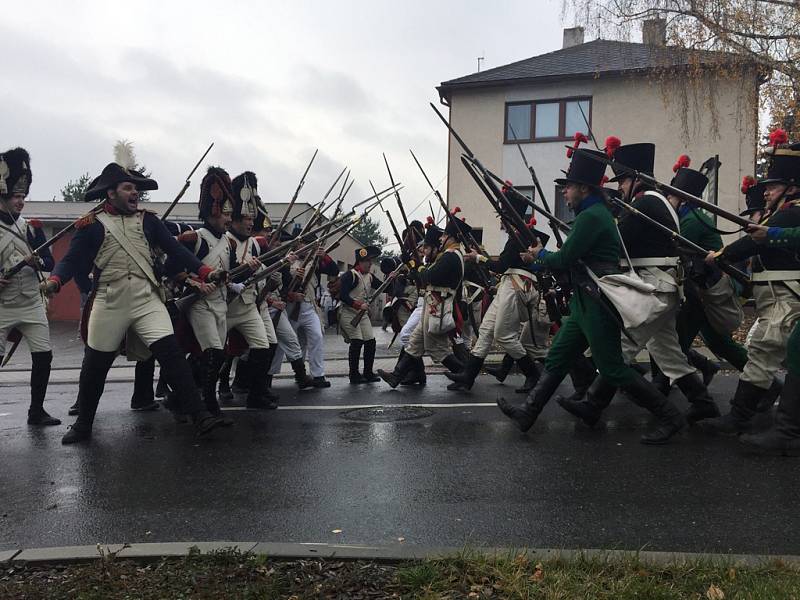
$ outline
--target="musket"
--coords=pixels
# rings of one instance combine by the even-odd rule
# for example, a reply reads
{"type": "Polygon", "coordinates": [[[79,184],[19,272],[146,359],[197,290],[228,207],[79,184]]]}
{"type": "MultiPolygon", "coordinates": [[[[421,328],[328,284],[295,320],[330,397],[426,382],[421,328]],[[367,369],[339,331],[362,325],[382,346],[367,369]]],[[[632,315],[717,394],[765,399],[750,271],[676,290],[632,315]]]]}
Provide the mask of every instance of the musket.
{"type": "MultiPolygon", "coordinates": [[[[619,199],[611,195],[607,195],[611,202],[656,227],[669,236],[673,242],[684,247],[692,252],[705,257],[709,251],[674,231],[670,228],[642,212],[630,204],[619,199]]],[[[717,263],[718,267],[734,279],[746,286],[748,286],[752,283],[748,275],[723,259],[718,258],[717,263]]]]}
{"type": "MultiPolygon", "coordinates": [[[[287,241],[272,249],[256,257],[262,264],[284,252],[291,251],[292,247],[301,242],[306,238],[316,234],[325,228],[329,227],[328,222],[322,226],[307,233],[287,241]]],[[[184,311],[202,296],[198,291],[193,290],[188,294],[175,300],[175,306],[184,311]]],[[[239,265],[228,272],[228,278],[234,281],[239,277],[252,270],[248,265],[239,265]]],[[[352,225],[348,222],[338,227],[331,234],[335,233],[352,225]]],[[[352,215],[346,215],[333,222],[344,221],[352,215]]],[[[315,240],[310,244],[316,244],[319,240],[315,240]]]]}
{"type": "Polygon", "coordinates": [[[316,149],[300,180],[289,204],[277,228],[275,229],[270,237],[270,242],[274,240],[276,235],[279,236],[284,227],[289,214],[294,205],[305,182],[306,177],[315,159],[319,149],[316,149]]]}
{"type": "MultiPolygon", "coordinates": [[[[403,222],[405,228],[408,229],[409,223],[407,216],[405,212],[404,207],[400,198],[399,193],[395,192],[395,196],[401,215],[403,222]]],[[[390,180],[390,184],[394,185],[394,181],[393,176],[386,157],[385,153],[382,153],[383,158],[385,163],[390,180]]]]}
{"type": "MultiPolygon", "coordinates": [[[[413,151],[410,150],[411,155],[429,186],[439,202],[441,208],[443,209],[447,219],[455,218],[450,212],[445,201],[438,190],[434,187],[413,151]]],[[[471,247],[484,256],[488,257],[488,255],[482,247],[481,247],[470,233],[469,237],[464,236],[464,244],[468,249],[471,247]]],[[[460,228],[456,227],[457,231],[461,232],[460,228]]],[[[431,205],[431,211],[433,214],[433,208],[431,205]]]]}
{"type": "Polygon", "coordinates": [[[344,167],[322,198],[322,202],[318,204],[317,208],[301,230],[301,234],[305,233],[315,222],[321,213],[325,206],[326,201],[341,177],[345,174],[347,167],[344,167]]]}
{"type": "Polygon", "coordinates": [[[191,178],[208,154],[214,145],[213,141],[191,171],[187,177],[183,186],[171,204],[167,208],[161,218],[164,222],[183,196],[189,187],[191,178]]]}
{"type": "Polygon", "coordinates": [[[508,185],[508,182],[504,182],[501,178],[494,173],[487,170],[488,173],[495,181],[504,185],[525,200],[528,205],[535,211],[538,212],[550,222],[558,227],[563,232],[568,234],[571,229],[571,227],[565,222],[557,217],[547,210],[539,206],[533,201],[529,199],[512,185],[508,185]]]}
{"type": "Polygon", "coordinates": [[[392,281],[392,277],[398,274],[403,270],[408,268],[406,264],[401,262],[386,278],[379,287],[366,297],[364,301],[367,306],[367,308],[360,309],[353,317],[350,322],[351,326],[356,327],[367,312],[369,306],[375,298],[380,296],[388,287],[392,281]]]}
{"type": "MultiPolygon", "coordinates": [[[[431,107],[463,150],[466,157],[476,168],[480,173],[488,189],[495,198],[500,202],[502,210],[497,213],[499,214],[506,213],[511,223],[521,236],[525,237],[530,244],[535,243],[536,236],[528,228],[522,218],[511,204],[506,196],[489,175],[487,170],[433,103],[429,103],[431,107]]],[[[496,211],[499,207],[494,204],[496,211]]]]}
{"type": "Polygon", "coordinates": [[[284,228],[290,225],[303,215],[312,210],[314,210],[321,205],[322,201],[311,205],[310,205],[305,209],[299,213],[295,215],[285,223],[284,228]]]}
{"type": "MultiPolygon", "coordinates": [[[[394,235],[399,245],[401,252],[408,250],[407,245],[398,230],[390,212],[384,209],[381,203],[379,203],[381,207],[388,219],[394,235]]],[[[412,235],[411,253],[417,264],[420,264],[420,257],[414,241],[416,236],[412,235]]],[[[374,193],[376,191],[373,182],[369,180],[370,186],[374,193]]]]}
{"type": "MultiPolygon", "coordinates": [[[[528,162],[520,143],[517,140],[518,138],[511,124],[509,123],[514,140],[524,163],[528,170],[535,187],[536,191],[539,195],[546,211],[551,212],[547,199],[542,189],[536,173],[532,166],[528,162]]],[[[560,248],[563,244],[563,239],[558,227],[556,226],[554,222],[550,222],[550,226],[556,239],[557,248],[560,248]]]]}
{"type": "Polygon", "coordinates": [[[752,224],[751,220],[729,212],[716,205],[706,201],[674,186],[660,182],[654,177],[613,160],[604,155],[601,155],[578,148],[574,152],[581,152],[595,160],[611,166],[625,174],[667,194],[676,196],[682,200],[735,223],[743,229],[752,224]]]}

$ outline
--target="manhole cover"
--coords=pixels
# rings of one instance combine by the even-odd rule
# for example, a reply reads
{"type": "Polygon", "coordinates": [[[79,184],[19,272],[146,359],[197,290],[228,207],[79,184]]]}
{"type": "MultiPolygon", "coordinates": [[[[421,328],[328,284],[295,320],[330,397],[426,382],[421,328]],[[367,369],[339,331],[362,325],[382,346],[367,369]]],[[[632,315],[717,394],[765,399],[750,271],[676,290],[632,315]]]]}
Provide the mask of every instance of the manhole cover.
{"type": "Polygon", "coordinates": [[[372,407],[360,408],[348,410],[341,413],[342,417],[350,420],[374,422],[391,422],[418,419],[432,416],[434,411],[427,408],[416,406],[374,406],[372,407]]]}

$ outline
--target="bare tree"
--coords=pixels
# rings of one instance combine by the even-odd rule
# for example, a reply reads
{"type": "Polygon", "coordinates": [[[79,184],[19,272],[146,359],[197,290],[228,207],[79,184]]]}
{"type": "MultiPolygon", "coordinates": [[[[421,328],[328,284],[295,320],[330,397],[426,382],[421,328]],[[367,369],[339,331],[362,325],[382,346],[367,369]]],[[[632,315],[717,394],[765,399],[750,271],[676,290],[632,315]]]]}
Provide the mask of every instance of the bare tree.
{"type": "Polygon", "coordinates": [[[733,60],[758,65],[763,78],[760,88],[760,106],[768,112],[771,126],[783,126],[794,140],[800,137],[800,123],[795,122],[800,105],[800,0],[563,0],[563,16],[583,22],[590,31],[600,36],[611,35],[618,39],[629,39],[635,23],[661,17],[667,20],[668,43],[672,46],[698,50],[709,50],[730,53],[733,60]]]}

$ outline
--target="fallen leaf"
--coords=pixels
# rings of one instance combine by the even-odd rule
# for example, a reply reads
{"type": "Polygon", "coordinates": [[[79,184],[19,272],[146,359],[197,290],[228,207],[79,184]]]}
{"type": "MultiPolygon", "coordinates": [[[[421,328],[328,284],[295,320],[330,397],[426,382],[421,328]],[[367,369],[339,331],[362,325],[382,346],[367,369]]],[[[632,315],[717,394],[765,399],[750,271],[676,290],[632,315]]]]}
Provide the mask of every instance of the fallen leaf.
{"type": "Polygon", "coordinates": [[[331,531],[333,532],[331,533],[338,534],[342,533],[343,530],[339,529],[335,529],[331,531]]]}
{"type": "Polygon", "coordinates": [[[721,588],[712,583],[706,593],[706,597],[710,600],[724,600],[725,595],[721,588]]]}
{"type": "Polygon", "coordinates": [[[402,543],[403,541],[404,543],[405,539],[404,537],[399,537],[398,536],[397,541],[402,543]]]}

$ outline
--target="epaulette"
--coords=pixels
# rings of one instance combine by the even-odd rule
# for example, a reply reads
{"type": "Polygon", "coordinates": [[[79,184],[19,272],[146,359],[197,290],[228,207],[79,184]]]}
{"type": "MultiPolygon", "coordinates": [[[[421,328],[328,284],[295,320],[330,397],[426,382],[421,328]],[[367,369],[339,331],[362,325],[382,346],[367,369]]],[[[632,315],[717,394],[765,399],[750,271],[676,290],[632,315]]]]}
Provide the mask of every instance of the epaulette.
{"type": "Polygon", "coordinates": [[[154,209],[146,208],[139,208],[138,210],[139,212],[148,213],[158,216],[158,214],[154,209]]]}
{"type": "Polygon", "coordinates": [[[29,226],[35,229],[40,229],[44,226],[43,225],[42,221],[38,219],[31,219],[27,221],[27,222],[29,226]]]}
{"type": "Polygon", "coordinates": [[[254,236],[254,239],[257,243],[259,247],[263,250],[268,248],[269,243],[268,239],[264,236],[254,236]]]}
{"type": "Polygon", "coordinates": [[[197,241],[198,235],[196,231],[192,230],[181,233],[177,236],[177,240],[180,242],[194,243],[197,241]]]}
{"type": "Polygon", "coordinates": [[[96,220],[96,213],[93,212],[85,216],[75,222],[75,229],[77,230],[85,228],[93,224],[96,220]]]}
{"type": "Polygon", "coordinates": [[[235,238],[229,236],[228,240],[230,249],[234,251],[237,250],[237,242],[235,238]]]}

